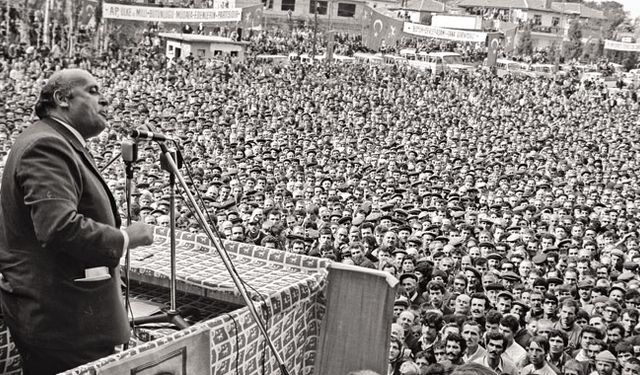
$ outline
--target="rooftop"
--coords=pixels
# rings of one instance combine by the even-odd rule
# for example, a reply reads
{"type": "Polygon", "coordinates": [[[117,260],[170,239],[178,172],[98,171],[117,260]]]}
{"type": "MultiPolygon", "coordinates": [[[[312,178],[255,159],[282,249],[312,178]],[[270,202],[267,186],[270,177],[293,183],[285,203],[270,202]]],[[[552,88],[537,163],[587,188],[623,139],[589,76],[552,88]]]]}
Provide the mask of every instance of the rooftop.
{"type": "Polygon", "coordinates": [[[249,44],[246,42],[236,41],[230,38],[215,36],[204,35],[196,34],[172,33],[159,33],[159,36],[163,38],[178,40],[186,42],[204,42],[215,43],[236,44],[240,45],[249,44]]]}
{"type": "Polygon", "coordinates": [[[393,9],[400,9],[413,11],[428,12],[445,12],[445,6],[443,3],[433,0],[407,0],[404,7],[400,6],[392,6],[388,8],[393,9]]]}
{"type": "Polygon", "coordinates": [[[546,7],[546,0],[461,0],[457,5],[464,8],[469,7],[504,8],[505,9],[521,9],[545,11],[557,13],[570,14],[574,14],[584,18],[606,19],[602,11],[591,8],[579,3],[559,2],[552,2],[550,7],[546,7]]]}

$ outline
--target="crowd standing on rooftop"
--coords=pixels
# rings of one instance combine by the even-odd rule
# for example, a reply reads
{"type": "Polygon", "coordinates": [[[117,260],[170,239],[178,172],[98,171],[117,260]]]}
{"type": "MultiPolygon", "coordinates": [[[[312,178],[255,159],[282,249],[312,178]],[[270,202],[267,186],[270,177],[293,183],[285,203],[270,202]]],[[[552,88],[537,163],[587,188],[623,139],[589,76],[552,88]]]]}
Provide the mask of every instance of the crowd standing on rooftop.
{"type": "MultiPolygon", "coordinates": [[[[610,90],[602,84],[585,85],[574,77],[538,78],[508,75],[501,77],[482,69],[433,75],[401,66],[371,66],[363,64],[264,64],[257,61],[167,61],[151,42],[146,48],[112,51],[94,59],[80,55],[70,58],[25,48],[1,59],[3,100],[0,116],[0,170],[14,139],[32,120],[36,96],[49,75],[62,67],[81,66],[100,79],[102,93],[110,102],[110,128],[88,144],[126,217],[123,166],[120,161],[107,165],[117,154],[127,129],[150,126],[177,139],[190,176],[190,188],[202,194],[204,207],[224,238],[391,272],[399,281],[389,357],[389,374],[491,373],[517,375],[638,375],[640,371],[640,268],[639,106],[637,90],[610,90]]],[[[162,226],[168,226],[168,179],[158,162],[159,151],[151,144],[142,144],[134,175],[132,219],[162,226]]],[[[284,53],[308,43],[309,34],[274,33],[263,33],[251,40],[257,52],[284,53]]],[[[195,232],[200,228],[185,202],[178,199],[178,228],[195,232]]],[[[356,49],[359,42],[349,39],[337,48],[356,49]]]]}

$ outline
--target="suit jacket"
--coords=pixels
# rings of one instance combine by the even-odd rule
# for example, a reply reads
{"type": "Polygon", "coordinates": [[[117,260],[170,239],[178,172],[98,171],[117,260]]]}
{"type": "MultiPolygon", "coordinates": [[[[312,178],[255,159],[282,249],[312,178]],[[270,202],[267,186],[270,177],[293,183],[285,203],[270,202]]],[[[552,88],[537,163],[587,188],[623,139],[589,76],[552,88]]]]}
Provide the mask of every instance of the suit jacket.
{"type": "Polygon", "coordinates": [[[45,348],[78,350],[83,348],[113,346],[128,341],[129,329],[120,289],[119,263],[125,238],[119,229],[120,220],[114,199],[96,167],[92,158],[76,137],[63,126],[54,120],[46,119],[30,125],[17,139],[8,157],[3,176],[0,194],[0,271],[11,285],[12,291],[2,289],[2,311],[12,334],[28,345],[45,348]],[[85,268],[108,266],[111,279],[101,281],[77,282],[75,278],[83,278],[85,268]]]}

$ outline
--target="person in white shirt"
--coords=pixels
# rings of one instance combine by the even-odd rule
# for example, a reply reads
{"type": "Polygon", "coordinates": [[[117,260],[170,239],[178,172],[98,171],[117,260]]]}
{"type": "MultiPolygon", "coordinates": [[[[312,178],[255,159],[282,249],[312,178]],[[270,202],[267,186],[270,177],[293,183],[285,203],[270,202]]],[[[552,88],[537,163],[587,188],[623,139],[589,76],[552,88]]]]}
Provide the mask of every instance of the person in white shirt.
{"type": "Polygon", "coordinates": [[[480,364],[492,370],[498,374],[518,375],[518,370],[515,364],[510,360],[503,356],[504,350],[507,341],[502,333],[494,332],[488,332],[486,336],[486,350],[484,355],[473,360],[473,362],[480,364]]]}
{"type": "Polygon", "coordinates": [[[555,371],[548,364],[546,359],[550,348],[548,340],[545,336],[534,336],[528,346],[528,357],[530,364],[526,366],[520,371],[520,375],[557,375],[555,371]]]}
{"type": "Polygon", "coordinates": [[[507,342],[505,353],[512,362],[517,364],[524,360],[527,354],[527,353],[514,339],[514,334],[519,331],[520,326],[518,319],[514,316],[510,315],[506,315],[501,319],[500,323],[499,330],[504,336],[507,342]]]}
{"type": "Polygon", "coordinates": [[[462,337],[465,339],[467,346],[466,352],[462,359],[466,362],[473,361],[484,356],[486,353],[485,349],[479,345],[480,340],[482,336],[482,329],[480,325],[474,320],[468,320],[464,322],[462,330],[462,337]]]}

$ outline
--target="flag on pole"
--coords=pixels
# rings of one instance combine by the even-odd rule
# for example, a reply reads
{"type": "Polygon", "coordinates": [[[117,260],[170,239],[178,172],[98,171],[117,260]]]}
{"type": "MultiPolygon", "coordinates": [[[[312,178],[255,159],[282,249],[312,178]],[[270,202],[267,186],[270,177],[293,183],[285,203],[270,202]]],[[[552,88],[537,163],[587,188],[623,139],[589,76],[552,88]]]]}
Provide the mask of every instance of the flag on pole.
{"type": "Polygon", "coordinates": [[[333,59],[335,32],[334,30],[331,30],[326,33],[327,42],[326,55],[326,62],[330,63],[333,59]]]}
{"type": "Polygon", "coordinates": [[[496,65],[498,50],[500,44],[501,34],[497,33],[489,33],[487,37],[487,46],[488,50],[487,61],[487,66],[491,67],[496,65]]]}
{"type": "Polygon", "coordinates": [[[402,37],[403,29],[403,21],[387,16],[366,5],[363,16],[365,28],[363,41],[368,48],[374,50],[379,50],[382,45],[389,46],[395,46],[396,42],[402,37]]]}

